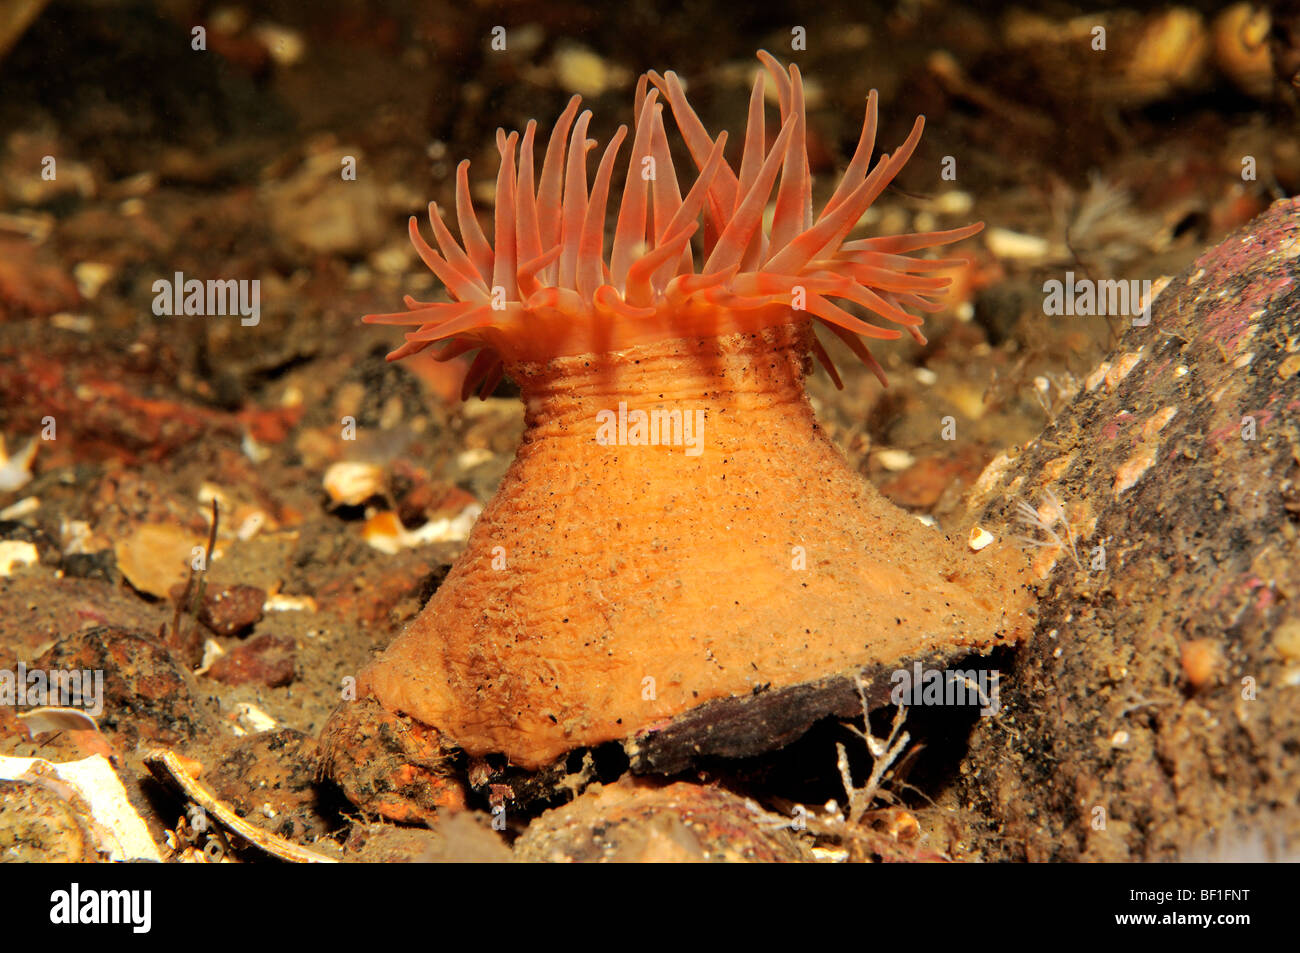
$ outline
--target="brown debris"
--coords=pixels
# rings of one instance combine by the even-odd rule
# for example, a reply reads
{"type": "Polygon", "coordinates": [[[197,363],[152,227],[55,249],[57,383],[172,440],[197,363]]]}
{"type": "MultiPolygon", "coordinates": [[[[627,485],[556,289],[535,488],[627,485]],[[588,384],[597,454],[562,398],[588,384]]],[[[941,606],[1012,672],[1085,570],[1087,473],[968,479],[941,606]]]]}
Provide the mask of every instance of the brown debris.
{"type": "MultiPolygon", "coordinates": [[[[259,826],[289,840],[300,841],[322,837],[331,832],[319,808],[322,793],[318,787],[319,751],[315,739],[291,728],[282,728],[227,740],[216,749],[216,756],[208,765],[204,777],[216,797],[259,826]]],[[[188,774],[199,777],[193,766],[187,766],[188,774]]]]}
{"type": "Polygon", "coordinates": [[[0,239],[0,322],[30,317],[44,317],[59,311],[75,308],[80,302],[80,296],[72,279],[61,270],[40,260],[36,246],[23,240],[0,239]]]}

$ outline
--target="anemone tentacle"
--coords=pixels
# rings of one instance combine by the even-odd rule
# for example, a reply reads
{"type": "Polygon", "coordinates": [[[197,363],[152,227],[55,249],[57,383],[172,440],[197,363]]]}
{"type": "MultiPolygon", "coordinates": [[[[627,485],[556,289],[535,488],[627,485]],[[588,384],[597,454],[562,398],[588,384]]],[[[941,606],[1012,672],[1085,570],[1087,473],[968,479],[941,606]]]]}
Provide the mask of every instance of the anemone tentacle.
{"type": "MultiPolygon", "coordinates": [[[[871,162],[878,120],[878,93],[869,93],[860,138],[844,174],[818,215],[813,213],[803,82],[799,71],[760,51],[762,66],[753,84],[739,167],[734,169],[724,157],[727,133],[711,134],[694,111],[676,74],[650,71],[639,79],[634,96],[631,150],[611,246],[606,256],[605,226],[613,171],[629,128],[622,125],[606,145],[589,187],[586,154],[598,144],[586,137],[591,111],[579,112],[580,96],[572,97],[548,137],[539,175],[534,176],[536,121],[529,121],[523,134],[498,130],[499,167],[493,219],[495,246],[482,233],[469,192],[467,160],[456,168],[455,213],[461,239],[457,243],[435,202],[428,211],[437,250],[424,240],[414,215],[408,225],[413,246],[453,300],[429,304],[406,298],[406,313],[366,315],[367,323],[414,327],[388,358],[393,361],[438,345],[433,358],[444,361],[475,351],[462,394],[491,392],[509,361],[559,355],[557,336],[572,347],[674,328],[674,315],[694,305],[763,314],[762,320],[789,320],[797,300],[808,317],[836,336],[885,384],[884,373],[862,339],[895,339],[903,332],[857,316],[849,308],[896,325],[923,343],[921,314],[938,311],[951,279],[931,274],[958,267],[965,259],[910,257],[914,253],[964,240],[982,229],[982,222],[947,230],[846,240],[865,212],[901,171],[918,144],[925,121],[919,116],[903,145],[871,162]],[[697,171],[684,197],[669,149],[663,114],[666,103],[697,171]],[[770,147],[765,147],[764,92],[769,78],[776,87],[781,126],[770,147]],[[770,227],[764,229],[764,209],[775,205],[770,227]]],[[[826,349],[815,341],[814,354],[838,387],[842,382],[826,349]]]]}

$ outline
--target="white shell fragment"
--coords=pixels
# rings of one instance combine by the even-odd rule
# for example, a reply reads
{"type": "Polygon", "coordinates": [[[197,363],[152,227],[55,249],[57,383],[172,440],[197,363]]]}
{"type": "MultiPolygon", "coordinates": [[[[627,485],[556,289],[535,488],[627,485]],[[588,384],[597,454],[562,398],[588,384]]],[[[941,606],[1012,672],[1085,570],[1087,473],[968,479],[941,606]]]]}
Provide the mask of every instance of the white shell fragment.
{"type": "Polygon", "coordinates": [[[977,525],[972,528],[968,539],[968,543],[972,551],[979,551],[996,541],[996,537],[985,529],[977,525]]]}
{"type": "Polygon", "coordinates": [[[24,723],[30,737],[34,739],[37,735],[48,732],[70,730],[87,730],[98,731],[98,726],[94,718],[77,708],[63,707],[41,707],[17,714],[18,719],[24,723]]]}
{"type": "Polygon", "coordinates": [[[251,703],[239,703],[235,708],[235,716],[238,726],[241,730],[235,733],[240,734],[250,733],[255,734],[273,730],[279,727],[279,723],[259,707],[251,703]]]}
{"type": "Polygon", "coordinates": [[[299,596],[282,593],[273,593],[268,595],[263,605],[263,612],[290,611],[297,611],[316,612],[318,608],[316,600],[310,596],[299,596]]]}
{"type": "Polygon", "coordinates": [[[41,507],[40,498],[33,496],[21,499],[0,511],[0,520],[18,521],[33,514],[41,507]]]}
{"type": "Polygon", "coordinates": [[[22,449],[12,455],[8,455],[3,437],[0,437],[0,492],[10,492],[23,486],[32,479],[31,468],[36,453],[37,441],[31,438],[22,449]]]}

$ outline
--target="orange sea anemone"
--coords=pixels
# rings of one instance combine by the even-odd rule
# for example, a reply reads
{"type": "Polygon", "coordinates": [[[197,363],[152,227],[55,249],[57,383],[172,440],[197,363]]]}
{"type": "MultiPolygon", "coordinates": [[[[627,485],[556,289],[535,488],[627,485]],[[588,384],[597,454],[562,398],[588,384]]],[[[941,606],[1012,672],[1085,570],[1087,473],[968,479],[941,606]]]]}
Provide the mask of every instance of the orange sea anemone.
{"type": "MultiPolygon", "coordinates": [[[[760,73],[753,86],[742,158],[737,172],[723,159],[727,133],[710,138],[673,72],[643,75],[637,87],[634,140],[610,255],[605,257],[606,218],[612,171],[628,129],[620,127],[607,146],[589,190],[585,153],[597,143],[586,138],[591,111],[578,112],[580,97],[574,95],[551,132],[536,188],[534,182],[535,120],[528,123],[523,137],[497,130],[501,160],[496,186],[495,247],[483,235],[468,192],[468,160],[457,167],[457,213],[463,245],[455,241],[434,202],[428,212],[441,255],[425,242],[413,215],[408,230],[419,255],[456,300],[430,304],[406,297],[407,312],[366,316],[367,323],[419,326],[388,359],[396,360],[441,343],[438,360],[478,351],[465,382],[465,396],[479,386],[485,395],[500,381],[506,363],[618,349],[665,338],[750,330],[790,321],[790,310],[803,310],[841,339],[884,381],[884,373],[861,339],[896,339],[902,332],[857,318],[831,299],[851,302],[904,329],[922,344],[921,317],[907,311],[935,312],[948,279],[924,276],[962,263],[959,259],[910,258],[907,253],[959,241],[980,232],[982,222],[946,231],[844,241],[853,227],[909,160],[923,132],[922,116],[898,151],[870,165],[877,124],[877,93],[871,92],[857,149],[837,188],[814,220],[802,81],[796,65],[784,71],[770,54],[759,54],[780,95],[781,132],[765,155],[764,76],[760,73]],[[664,94],[699,172],[684,199],[674,170],[658,96],[664,94]],[[763,216],[775,187],[776,198],[771,227],[763,229],[763,216]],[[692,246],[702,213],[704,226],[697,256],[692,246]]],[[[814,339],[814,353],[838,384],[839,376],[825,349],[814,339]]]]}
{"type": "Polygon", "coordinates": [[[771,148],[765,150],[763,74],[754,85],[739,170],[724,160],[725,133],[712,138],[690,107],[674,74],[649,73],[638,86],[632,153],[610,254],[605,257],[606,203],[623,129],[612,138],[587,188],[588,115],[572,100],[554,129],[534,188],[534,125],[497,139],[503,159],[496,190],[495,248],[485,239],[470,204],[464,163],[457,174],[458,245],[434,205],[429,210],[439,254],[425,243],[412,219],[411,240],[456,301],[408,304],[409,312],[369,317],[372,322],[417,325],[393,359],[439,344],[442,360],[477,350],[465,388],[489,392],[504,372],[520,386],[526,428],[516,459],[476,524],[464,551],[426,607],[360,678],[360,687],[384,707],[435,728],[443,745],[480,756],[499,752],[526,769],[542,767],[577,747],[637,737],[704,703],[1013,640],[1025,631],[1029,603],[1019,553],[994,545],[975,554],[888,503],[848,464],[818,426],[802,385],[814,353],[836,374],[814,333],[814,320],[838,336],[882,378],[862,339],[900,336],[845,310],[859,307],[920,338],[918,312],[934,311],[946,281],[926,274],[954,263],[907,254],[971,236],[979,224],[950,231],[845,241],[854,226],[911,155],[922,130],[920,119],[899,151],[870,167],[878,101],[871,95],[858,148],[822,213],[813,218],[801,74],[760,53],[779,96],[782,123],[771,148]],[[664,95],[700,174],[682,198],[669,152],[659,95],[664,95]],[[770,228],[763,216],[775,188],[770,228]]]}

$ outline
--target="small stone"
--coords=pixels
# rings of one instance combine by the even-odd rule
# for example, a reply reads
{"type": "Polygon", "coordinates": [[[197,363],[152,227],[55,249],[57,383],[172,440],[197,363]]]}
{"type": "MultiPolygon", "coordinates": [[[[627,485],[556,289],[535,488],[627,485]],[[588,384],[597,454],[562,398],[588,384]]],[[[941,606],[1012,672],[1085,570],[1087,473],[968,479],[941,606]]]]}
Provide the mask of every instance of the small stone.
{"type": "Polygon", "coordinates": [[[1290,662],[1300,661],[1300,619],[1293,618],[1282,623],[1274,633],[1272,638],[1273,644],[1278,653],[1290,662]]]}
{"type": "Polygon", "coordinates": [[[905,450],[890,448],[879,450],[876,456],[879,463],[887,470],[891,472],[899,472],[909,469],[916,461],[915,456],[905,450]]]}
{"type": "Polygon", "coordinates": [[[105,549],[96,552],[64,554],[60,566],[65,577],[91,579],[96,578],[115,584],[119,581],[120,575],[117,569],[112,549],[105,549]]]}
{"type": "Polygon", "coordinates": [[[235,636],[249,629],[262,619],[266,595],[263,589],[247,585],[231,585],[207,590],[198,617],[200,622],[218,636],[235,636]]]}
{"type": "Polygon", "coordinates": [[[515,844],[516,858],[528,862],[794,862],[807,860],[809,856],[788,821],[762,811],[756,804],[726,791],[679,782],[663,788],[626,779],[612,785],[594,785],[572,802],[546,813],[533,822],[515,844]]]}
{"type": "Polygon", "coordinates": [[[108,626],[99,626],[62,639],[30,665],[31,670],[78,670],[103,673],[102,712],[95,716],[101,731],[117,751],[133,751],[142,744],[172,747],[198,742],[215,734],[217,723],[198,699],[199,692],[191,674],[178,664],[174,655],[149,636],[108,626]]]}
{"type": "Polygon", "coordinates": [[[230,685],[257,684],[269,687],[282,687],[291,683],[295,677],[295,654],[296,646],[293,639],[288,637],[265,634],[253,638],[217,659],[208,670],[207,675],[217,681],[230,685]]]}
{"type": "Polygon", "coordinates": [[[1194,689],[1199,689],[1209,684],[1215,679],[1222,660],[1218,644],[1215,640],[1206,638],[1191,641],[1183,645],[1181,653],[1181,661],[1184,674],[1190,686],[1194,689]]]}
{"type": "Polygon", "coordinates": [[[1293,354],[1282,361],[1278,367],[1276,373],[1279,378],[1284,381],[1288,380],[1297,373],[1300,372],[1300,354],[1293,354]]]}
{"type": "Polygon", "coordinates": [[[102,288],[114,277],[115,269],[110,265],[104,263],[91,261],[78,263],[73,270],[74,279],[82,296],[87,300],[94,299],[102,288]]]}

